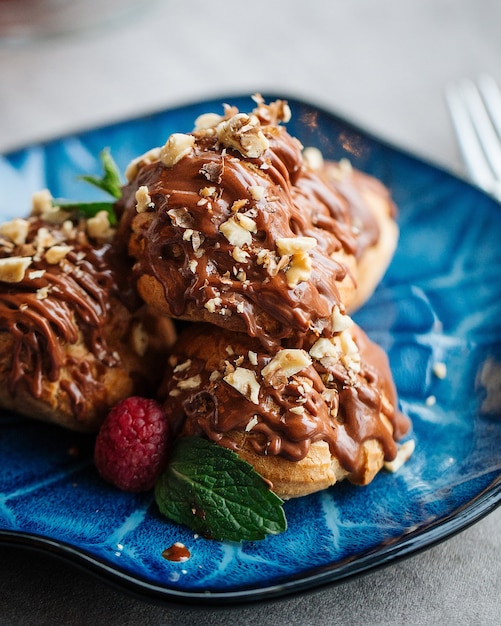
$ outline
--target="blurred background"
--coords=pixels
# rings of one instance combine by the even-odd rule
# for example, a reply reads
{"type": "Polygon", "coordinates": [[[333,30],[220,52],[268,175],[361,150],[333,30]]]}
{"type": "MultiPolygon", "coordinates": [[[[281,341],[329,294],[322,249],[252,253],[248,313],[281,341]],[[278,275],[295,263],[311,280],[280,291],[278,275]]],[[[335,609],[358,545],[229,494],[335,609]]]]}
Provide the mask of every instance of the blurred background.
{"type": "Polygon", "coordinates": [[[426,0],[399,2],[392,0],[322,0],[296,1],[152,0],[88,0],[81,2],[57,0],[0,0],[3,42],[0,46],[0,151],[42,139],[206,97],[260,91],[294,95],[335,110],[388,139],[444,164],[458,160],[443,97],[443,87],[448,81],[486,71],[501,79],[501,37],[501,4],[496,0],[426,0]],[[29,27],[9,35],[4,9],[13,1],[17,11],[26,5],[29,16],[36,16],[31,42],[29,27]]]}

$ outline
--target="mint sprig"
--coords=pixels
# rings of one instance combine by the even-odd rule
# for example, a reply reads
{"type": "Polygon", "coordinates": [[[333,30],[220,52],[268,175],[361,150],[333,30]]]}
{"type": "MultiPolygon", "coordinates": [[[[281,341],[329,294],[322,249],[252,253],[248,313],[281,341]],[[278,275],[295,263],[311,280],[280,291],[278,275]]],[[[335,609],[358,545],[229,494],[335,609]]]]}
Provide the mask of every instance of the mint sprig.
{"type": "Polygon", "coordinates": [[[237,453],[199,437],[186,437],[178,440],[173,450],[169,465],[159,479],[155,488],[155,498],[161,513],[172,520],[186,525],[196,532],[211,539],[232,541],[259,540],[270,534],[277,534],[286,530],[287,526],[282,500],[270,490],[263,478],[246,462],[239,458],[237,453]]]}
{"type": "Polygon", "coordinates": [[[53,199],[52,205],[67,211],[75,211],[84,218],[94,217],[100,211],[106,211],[111,225],[116,224],[116,217],[114,211],[114,206],[115,200],[120,199],[122,193],[121,186],[120,172],[108,148],[104,148],[99,155],[102,164],[103,170],[102,176],[87,175],[82,175],[77,178],[95,186],[114,198],[114,201],[95,201],[85,202],[62,199],[53,199]]]}
{"type": "Polygon", "coordinates": [[[121,198],[121,182],[119,170],[108,148],[104,148],[99,155],[103,168],[103,174],[101,177],[90,175],[83,175],[78,178],[95,186],[117,199],[121,198]]]}

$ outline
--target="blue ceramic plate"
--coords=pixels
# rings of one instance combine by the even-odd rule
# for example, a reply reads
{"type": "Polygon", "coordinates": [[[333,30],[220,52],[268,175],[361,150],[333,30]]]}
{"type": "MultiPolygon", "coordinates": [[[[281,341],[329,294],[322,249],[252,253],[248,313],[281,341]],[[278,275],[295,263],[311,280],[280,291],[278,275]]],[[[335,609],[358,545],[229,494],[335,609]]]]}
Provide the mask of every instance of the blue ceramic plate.
{"type": "MultiPolygon", "coordinates": [[[[101,481],[92,465],[92,439],[7,414],[0,415],[0,542],[49,550],[137,593],[156,599],[221,603],[263,599],[339,581],[412,554],[452,535],[494,509],[501,500],[501,207],[483,193],[451,175],[387,145],[332,114],[292,99],[293,120],[288,128],[306,145],[317,145],[328,158],[348,157],[354,165],[382,179],[391,189],[400,209],[401,239],[392,264],[373,298],[356,316],[359,323],[388,351],[404,411],[412,417],[416,452],[397,474],[380,473],[366,489],[342,484],[318,494],[284,504],[290,528],[284,534],[244,545],[208,541],[160,517],[150,496],[122,494],[101,481]],[[192,557],[184,563],[167,562],[161,552],[177,540],[186,544],[192,557]],[[436,376],[436,363],[446,364],[446,378],[436,376]]],[[[1,213],[4,218],[28,213],[32,191],[48,186],[55,197],[92,198],[93,190],[75,179],[77,174],[100,171],[97,154],[108,145],[122,169],[136,155],[163,142],[172,131],[190,131],[197,114],[220,110],[223,100],[248,111],[252,104],[249,98],[230,97],[219,100],[194,104],[29,147],[0,158],[1,213]]]]}

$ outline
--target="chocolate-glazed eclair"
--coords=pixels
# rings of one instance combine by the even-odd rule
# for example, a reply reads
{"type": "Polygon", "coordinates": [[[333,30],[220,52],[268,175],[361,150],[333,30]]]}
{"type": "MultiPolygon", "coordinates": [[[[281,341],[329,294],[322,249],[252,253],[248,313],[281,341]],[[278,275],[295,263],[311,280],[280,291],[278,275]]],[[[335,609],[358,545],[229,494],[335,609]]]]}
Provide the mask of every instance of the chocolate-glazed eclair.
{"type": "Polygon", "coordinates": [[[370,482],[386,461],[390,461],[397,456],[397,441],[409,428],[410,422],[398,409],[395,389],[385,353],[353,323],[329,338],[320,338],[311,333],[306,337],[302,348],[277,347],[270,352],[255,338],[202,324],[192,324],[182,333],[172,350],[168,369],[160,392],[173,433],[205,437],[233,450],[252,465],[271,485],[272,490],[284,498],[298,497],[323,489],[345,478],[356,484],[364,485],[370,482]]]}
{"type": "MultiPolygon", "coordinates": [[[[303,155],[303,148],[298,140],[290,136],[282,123],[288,121],[291,112],[285,102],[279,101],[266,105],[258,98],[255,110],[248,115],[228,106],[223,116],[209,114],[198,117],[193,133],[171,135],[163,147],[153,150],[134,161],[126,172],[129,182],[117,207],[122,220],[118,238],[127,242],[133,259],[138,291],[146,302],[170,316],[193,321],[204,321],[259,337],[268,346],[287,338],[298,339],[310,332],[328,336],[333,333],[332,316],[335,308],[345,313],[357,301],[357,285],[365,280],[357,270],[366,250],[378,244],[380,232],[377,219],[365,195],[358,190],[358,177],[345,178],[340,184],[325,170],[317,171],[303,155]]],[[[394,208],[385,189],[380,202],[386,204],[386,220],[393,221],[394,208]]],[[[376,285],[368,275],[367,280],[371,285],[367,293],[376,285]]],[[[386,266],[388,255],[379,265],[386,266]]]]}
{"type": "Polygon", "coordinates": [[[165,358],[166,350],[174,339],[173,322],[150,312],[131,289],[127,271],[130,265],[120,257],[112,242],[113,232],[104,212],[88,220],[71,220],[69,215],[52,209],[49,198],[38,195],[37,206],[45,205],[46,211],[25,219],[15,219],[0,226],[0,406],[28,416],[51,421],[72,429],[89,431],[97,429],[111,406],[124,397],[153,390],[156,358],[165,358]]]}

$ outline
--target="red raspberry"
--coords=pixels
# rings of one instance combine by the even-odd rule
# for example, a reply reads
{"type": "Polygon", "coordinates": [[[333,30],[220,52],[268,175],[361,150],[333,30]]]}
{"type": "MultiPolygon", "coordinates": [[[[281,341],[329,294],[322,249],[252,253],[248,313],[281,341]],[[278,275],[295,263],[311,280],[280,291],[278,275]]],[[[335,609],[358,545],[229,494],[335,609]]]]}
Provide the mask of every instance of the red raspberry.
{"type": "Polygon", "coordinates": [[[153,400],[139,397],[130,397],[118,403],[111,409],[100,430],[96,439],[94,458],[96,466],[102,477],[124,491],[135,492],[147,491],[153,487],[166,462],[169,439],[169,429],[165,414],[159,404],[153,400]]]}

